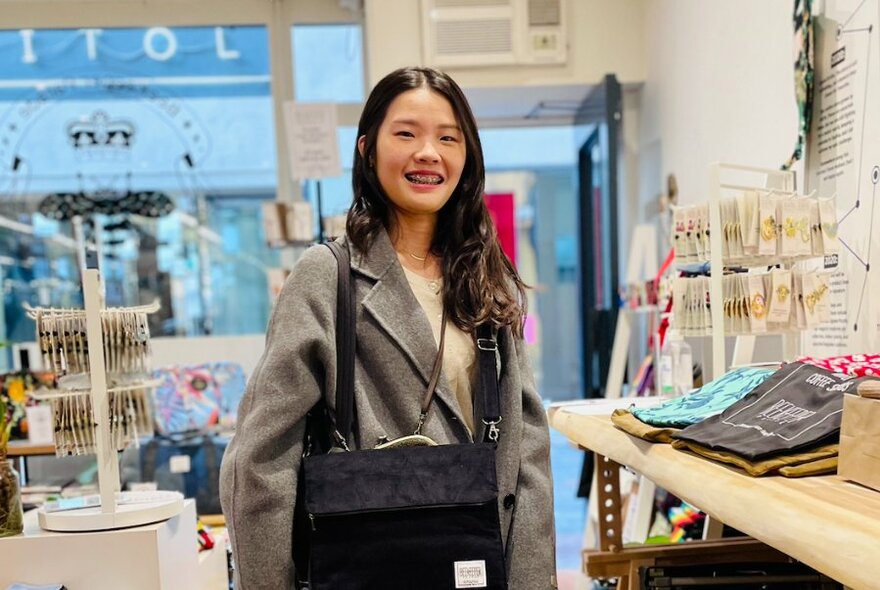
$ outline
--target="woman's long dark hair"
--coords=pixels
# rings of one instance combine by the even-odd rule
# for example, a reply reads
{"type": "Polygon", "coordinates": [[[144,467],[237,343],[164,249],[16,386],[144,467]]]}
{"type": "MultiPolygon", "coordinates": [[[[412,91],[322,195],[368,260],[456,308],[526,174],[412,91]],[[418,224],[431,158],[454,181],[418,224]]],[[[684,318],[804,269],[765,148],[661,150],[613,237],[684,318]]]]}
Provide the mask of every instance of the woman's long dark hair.
{"type": "Polygon", "coordinates": [[[488,322],[498,327],[510,325],[517,336],[522,336],[526,308],[525,285],[501,248],[483,195],[485,175],[482,150],[475,120],[466,98],[458,85],[446,74],[432,69],[411,67],[396,70],[385,77],[375,86],[366,102],[359,122],[357,137],[365,137],[363,155],[354,147],[353,184],[354,199],[347,218],[347,234],[352,243],[362,252],[366,252],[382,227],[391,232],[393,221],[393,205],[384,192],[371,162],[375,161],[378,130],[383,122],[390,104],[398,95],[410,90],[425,87],[445,97],[451,105],[465,139],[466,159],[459,182],[448,202],[440,211],[431,251],[443,260],[444,306],[453,322],[465,332],[473,332],[477,326],[488,322]]]}

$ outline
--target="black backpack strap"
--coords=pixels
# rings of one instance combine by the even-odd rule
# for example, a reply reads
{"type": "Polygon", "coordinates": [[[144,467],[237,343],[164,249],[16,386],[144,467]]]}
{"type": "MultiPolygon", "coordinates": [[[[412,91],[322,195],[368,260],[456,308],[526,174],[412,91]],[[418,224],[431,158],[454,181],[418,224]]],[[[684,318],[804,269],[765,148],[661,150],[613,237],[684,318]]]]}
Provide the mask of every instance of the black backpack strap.
{"type": "Polygon", "coordinates": [[[157,437],[153,437],[146,445],[143,445],[143,450],[141,456],[141,481],[146,482],[155,481],[157,455],[160,443],[157,437]]]}
{"type": "Polygon", "coordinates": [[[354,409],[354,365],[356,341],[355,322],[355,301],[350,269],[350,253],[346,246],[334,241],[325,243],[337,259],[338,278],[336,335],[337,361],[335,418],[332,431],[336,443],[348,451],[347,441],[351,435],[354,409]]]}
{"type": "Polygon", "coordinates": [[[493,333],[492,326],[488,324],[483,324],[477,330],[477,346],[479,358],[480,385],[482,393],[483,404],[482,421],[486,426],[484,438],[484,442],[490,442],[497,443],[500,433],[498,426],[502,419],[501,412],[497,370],[496,366],[497,342],[493,333]]]}
{"type": "MultiPolygon", "coordinates": [[[[208,498],[212,504],[218,500],[219,496],[219,469],[218,452],[216,444],[220,440],[209,434],[205,434],[201,443],[203,451],[208,481],[206,483],[208,498]]],[[[207,510],[209,506],[203,506],[201,510],[207,510]]]]}

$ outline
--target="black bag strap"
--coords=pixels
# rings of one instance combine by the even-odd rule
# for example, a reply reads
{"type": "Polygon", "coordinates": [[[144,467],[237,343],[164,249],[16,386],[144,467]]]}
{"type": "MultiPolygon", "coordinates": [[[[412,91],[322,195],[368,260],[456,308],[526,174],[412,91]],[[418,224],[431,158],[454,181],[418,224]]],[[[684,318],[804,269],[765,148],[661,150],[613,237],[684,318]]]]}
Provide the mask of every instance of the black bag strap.
{"type": "Polygon", "coordinates": [[[483,424],[487,426],[483,442],[493,442],[497,443],[500,433],[498,426],[502,419],[500,404],[500,395],[496,365],[497,342],[493,334],[492,325],[484,324],[477,328],[477,338],[476,342],[479,358],[480,387],[483,394],[483,424]]]}
{"type": "Polygon", "coordinates": [[[354,291],[351,284],[350,255],[348,248],[340,243],[335,241],[325,243],[337,259],[338,276],[336,336],[337,362],[335,419],[332,434],[338,444],[348,451],[347,441],[352,431],[354,401],[354,376],[356,337],[356,325],[354,291]]]}

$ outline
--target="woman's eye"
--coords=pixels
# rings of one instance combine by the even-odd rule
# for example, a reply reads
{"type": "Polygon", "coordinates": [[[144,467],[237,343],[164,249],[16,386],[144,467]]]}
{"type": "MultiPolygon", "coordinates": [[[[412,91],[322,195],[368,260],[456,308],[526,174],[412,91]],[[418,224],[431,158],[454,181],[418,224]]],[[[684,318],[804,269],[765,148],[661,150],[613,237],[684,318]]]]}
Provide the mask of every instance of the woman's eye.
{"type": "Polygon", "coordinates": [[[400,131],[395,134],[396,136],[411,138],[415,136],[411,133],[413,132],[405,131],[400,131]]]}
{"type": "Polygon", "coordinates": [[[451,136],[443,136],[442,138],[441,136],[441,141],[456,142],[459,140],[455,137],[451,136]]]}

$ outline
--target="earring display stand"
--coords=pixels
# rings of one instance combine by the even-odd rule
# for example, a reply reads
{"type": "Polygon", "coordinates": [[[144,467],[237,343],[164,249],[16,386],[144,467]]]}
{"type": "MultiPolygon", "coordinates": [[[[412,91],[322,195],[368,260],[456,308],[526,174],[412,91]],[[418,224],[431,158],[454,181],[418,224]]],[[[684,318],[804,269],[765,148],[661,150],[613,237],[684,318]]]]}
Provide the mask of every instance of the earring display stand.
{"type": "MultiPolygon", "coordinates": [[[[796,187],[795,172],[751,167],[717,162],[710,165],[710,218],[709,223],[711,228],[721,228],[720,204],[723,191],[730,190],[776,189],[794,191],[796,187]],[[764,175],[765,179],[764,187],[736,184],[727,181],[727,176],[738,173],[742,175],[764,175]]],[[[710,235],[711,250],[710,267],[710,301],[719,302],[722,298],[722,278],[723,274],[722,245],[722,231],[712,231],[710,235]]],[[[712,333],[712,367],[711,380],[717,379],[726,372],[726,351],[725,334],[723,329],[714,329],[712,333]]],[[[783,336],[783,354],[785,358],[793,357],[799,348],[798,336],[794,333],[789,333],[783,336]]],[[[721,305],[712,305],[711,310],[712,326],[724,326],[723,311],[721,305]]],[[[753,351],[756,336],[742,336],[737,339],[735,349],[741,346],[753,351]]],[[[744,355],[735,353],[735,357],[741,360],[744,355]]]]}
{"type": "Polygon", "coordinates": [[[181,513],[184,506],[183,496],[176,492],[120,492],[120,482],[117,452],[111,438],[111,426],[110,406],[103,341],[105,337],[102,326],[101,312],[104,308],[102,281],[98,269],[85,269],[83,279],[84,298],[88,347],[91,404],[95,429],[99,495],[65,499],[49,504],[38,510],[39,526],[46,530],[62,532],[107,530],[137,526],[166,520],[181,513]]]}

